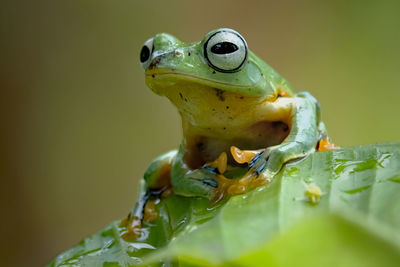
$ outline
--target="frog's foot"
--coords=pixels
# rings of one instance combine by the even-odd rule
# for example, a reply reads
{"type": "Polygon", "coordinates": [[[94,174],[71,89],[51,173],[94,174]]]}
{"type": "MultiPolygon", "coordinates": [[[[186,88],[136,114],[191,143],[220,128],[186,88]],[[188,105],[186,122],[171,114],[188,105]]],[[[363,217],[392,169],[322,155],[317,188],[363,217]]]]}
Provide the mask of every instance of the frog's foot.
{"type": "Polygon", "coordinates": [[[214,161],[204,165],[203,168],[211,172],[215,175],[213,179],[202,179],[202,182],[214,187],[211,195],[211,199],[214,204],[218,202],[228,195],[228,191],[230,187],[234,185],[237,181],[233,179],[229,179],[224,176],[224,174],[227,169],[227,156],[226,152],[222,152],[218,158],[214,161]]]}
{"type": "MultiPolygon", "coordinates": [[[[226,154],[227,153],[223,152],[218,159],[211,164],[212,165],[217,166],[222,163],[223,163],[224,168],[218,168],[218,172],[216,177],[216,181],[218,185],[215,189],[212,200],[215,204],[216,203],[221,200],[225,197],[235,195],[242,194],[250,187],[255,187],[261,185],[261,179],[256,180],[248,174],[243,178],[239,180],[235,179],[231,179],[227,178],[223,175],[226,169],[226,154]]],[[[243,151],[233,146],[232,145],[231,150],[232,155],[236,161],[240,164],[245,164],[243,163],[252,164],[255,158],[256,160],[264,150],[251,150],[243,151]]]]}
{"type": "Polygon", "coordinates": [[[123,238],[127,240],[134,240],[141,236],[142,230],[142,223],[144,222],[149,223],[153,222],[157,219],[158,215],[156,208],[156,205],[160,202],[160,198],[165,197],[171,192],[170,187],[157,190],[150,190],[141,198],[139,200],[135,208],[129,213],[127,217],[121,221],[120,226],[125,227],[126,231],[122,235],[123,238]]]}
{"type": "Polygon", "coordinates": [[[234,195],[229,192],[230,188],[231,188],[237,184],[237,180],[233,179],[226,178],[223,174],[217,175],[216,180],[216,181],[218,185],[215,189],[213,194],[212,201],[213,203],[217,203],[218,202],[224,198],[229,195],[234,195]]]}
{"type": "Polygon", "coordinates": [[[241,179],[237,180],[235,184],[231,185],[228,189],[228,194],[233,195],[242,194],[248,190],[254,188],[270,183],[272,179],[279,171],[282,167],[285,161],[289,159],[298,157],[300,155],[296,154],[290,155],[292,147],[298,145],[295,143],[284,145],[279,145],[259,150],[240,150],[239,148],[232,146],[231,151],[233,158],[239,163],[248,163],[249,169],[247,173],[241,179]]]}
{"type": "Polygon", "coordinates": [[[324,137],[324,138],[320,140],[317,144],[317,151],[321,152],[324,151],[340,149],[340,147],[333,144],[328,137],[324,137]]]}
{"type": "Polygon", "coordinates": [[[145,206],[143,216],[143,222],[145,222],[149,223],[153,222],[157,219],[158,215],[156,208],[156,205],[160,202],[160,198],[156,198],[148,200],[145,206]]]}
{"type": "Polygon", "coordinates": [[[210,169],[209,170],[219,174],[223,174],[226,171],[227,167],[227,156],[226,152],[222,152],[216,160],[212,162],[208,163],[207,163],[202,167],[207,169],[210,169]]]}
{"type": "Polygon", "coordinates": [[[122,220],[120,224],[121,227],[126,227],[126,231],[122,234],[122,238],[126,240],[134,240],[141,235],[141,219],[137,216],[132,216],[128,215],[128,217],[122,220]]]}
{"type": "Polygon", "coordinates": [[[213,174],[214,177],[211,180],[210,178],[202,179],[202,182],[208,185],[213,187],[213,191],[210,196],[213,203],[216,203],[222,199],[223,199],[226,194],[227,189],[228,185],[230,179],[226,178],[223,174],[224,174],[227,168],[227,156],[226,152],[222,152],[217,159],[212,162],[206,163],[202,168],[213,174]]]}

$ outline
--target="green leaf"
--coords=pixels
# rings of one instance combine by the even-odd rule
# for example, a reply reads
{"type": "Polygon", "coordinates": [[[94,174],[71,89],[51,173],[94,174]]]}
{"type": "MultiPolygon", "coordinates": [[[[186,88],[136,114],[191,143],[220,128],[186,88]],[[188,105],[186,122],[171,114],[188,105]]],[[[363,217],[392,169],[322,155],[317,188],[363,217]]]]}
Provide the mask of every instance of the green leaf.
{"type": "Polygon", "coordinates": [[[271,183],[242,195],[233,197],[217,206],[213,206],[206,200],[198,198],[188,198],[172,195],[162,200],[157,206],[159,215],[156,223],[143,225],[143,236],[134,242],[128,242],[120,238],[125,229],[114,222],[104,230],[86,239],[82,243],[58,256],[49,266],[135,266],[139,264],[146,266],[161,266],[162,262],[178,266],[398,266],[400,259],[400,143],[346,148],[334,151],[318,152],[302,160],[287,164],[271,183]],[[318,188],[322,192],[318,202],[318,192],[318,188]]]}

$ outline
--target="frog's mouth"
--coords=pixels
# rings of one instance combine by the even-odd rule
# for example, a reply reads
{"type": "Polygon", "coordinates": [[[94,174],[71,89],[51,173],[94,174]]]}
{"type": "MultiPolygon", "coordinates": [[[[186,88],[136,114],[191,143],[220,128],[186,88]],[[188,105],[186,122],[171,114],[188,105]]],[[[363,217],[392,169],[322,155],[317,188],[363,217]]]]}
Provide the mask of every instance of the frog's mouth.
{"type": "Polygon", "coordinates": [[[167,86],[169,87],[173,85],[173,83],[180,83],[185,82],[189,84],[197,84],[202,85],[209,88],[218,89],[230,92],[239,93],[245,95],[253,95],[252,92],[251,87],[247,86],[224,82],[197,76],[192,74],[182,73],[171,70],[155,69],[147,70],[145,74],[146,78],[146,82],[150,88],[158,94],[154,87],[163,87],[167,86]]]}

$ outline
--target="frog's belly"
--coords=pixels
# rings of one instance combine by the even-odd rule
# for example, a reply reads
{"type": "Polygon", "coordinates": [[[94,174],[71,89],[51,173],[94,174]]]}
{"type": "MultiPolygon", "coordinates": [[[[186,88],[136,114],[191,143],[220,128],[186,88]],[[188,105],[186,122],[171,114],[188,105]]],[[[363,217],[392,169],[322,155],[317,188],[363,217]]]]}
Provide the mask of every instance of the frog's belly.
{"type": "Polygon", "coordinates": [[[286,138],[289,132],[289,128],[284,122],[273,122],[263,121],[254,124],[247,128],[242,130],[228,129],[217,134],[214,133],[209,135],[206,133],[202,135],[196,135],[186,139],[187,149],[185,159],[190,168],[199,168],[204,164],[215,160],[222,152],[226,152],[228,155],[228,161],[231,165],[235,163],[229,151],[231,146],[235,146],[241,149],[248,150],[262,149],[279,144],[286,138]]]}

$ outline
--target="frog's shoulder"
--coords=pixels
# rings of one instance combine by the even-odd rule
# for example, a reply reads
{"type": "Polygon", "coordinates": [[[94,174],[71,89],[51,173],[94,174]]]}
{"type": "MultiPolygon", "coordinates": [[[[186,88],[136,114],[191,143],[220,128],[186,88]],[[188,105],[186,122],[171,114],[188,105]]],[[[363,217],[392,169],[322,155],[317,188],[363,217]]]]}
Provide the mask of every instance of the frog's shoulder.
{"type": "Polygon", "coordinates": [[[173,162],[178,152],[177,150],[173,150],[159,156],[152,161],[146,171],[145,170],[144,179],[148,187],[152,189],[156,189],[161,188],[170,183],[170,173],[173,162]]]}

